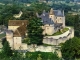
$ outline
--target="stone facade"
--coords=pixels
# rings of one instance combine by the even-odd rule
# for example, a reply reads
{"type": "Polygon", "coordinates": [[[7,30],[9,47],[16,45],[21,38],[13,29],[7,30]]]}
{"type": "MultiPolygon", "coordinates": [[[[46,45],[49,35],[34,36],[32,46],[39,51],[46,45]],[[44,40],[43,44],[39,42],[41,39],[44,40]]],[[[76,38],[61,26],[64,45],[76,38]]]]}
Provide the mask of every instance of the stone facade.
{"type": "Polygon", "coordinates": [[[27,44],[22,44],[22,39],[25,37],[26,33],[27,29],[26,31],[27,24],[27,20],[22,20],[24,21],[20,20],[9,20],[8,27],[8,31],[6,31],[6,38],[10,45],[11,49],[19,50],[21,48],[25,49],[26,46],[27,48],[27,44]]]}
{"type": "Polygon", "coordinates": [[[43,27],[44,29],[43,34],[46,35],[44,34],[50,35],[54,34],[56,32],[60,29],[65,27],[65,20],[64,11],[57,10],[53,10],[52,7],[49,13],[45,12],[45,9],[41,15],[40,16],[37,12],[37,17],[41,18],[42,20],[42,22],[44,26],[43,27]]]}
{"type": "Polygon", "coordinates": [[[45,44],[56,45],[60,45],[58,44],[63,43],[67,40],[69,40],[69,39],[74,37],[74,29],[69,27],[68,26],[69,30],[64,33],[60,35],[54,36],[45,36],[43,39],[43,43],[45,44]]]}

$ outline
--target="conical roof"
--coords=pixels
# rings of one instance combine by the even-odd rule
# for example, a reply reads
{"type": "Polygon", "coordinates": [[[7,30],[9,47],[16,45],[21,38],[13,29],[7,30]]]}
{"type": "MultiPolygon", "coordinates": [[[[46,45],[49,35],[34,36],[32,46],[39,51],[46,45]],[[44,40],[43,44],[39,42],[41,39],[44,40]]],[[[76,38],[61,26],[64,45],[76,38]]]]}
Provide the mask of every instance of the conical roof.
{"type": "Polygon", "coordinates": [[[62,15],[62,13],[59,9],[57,15],[62,15]]]}

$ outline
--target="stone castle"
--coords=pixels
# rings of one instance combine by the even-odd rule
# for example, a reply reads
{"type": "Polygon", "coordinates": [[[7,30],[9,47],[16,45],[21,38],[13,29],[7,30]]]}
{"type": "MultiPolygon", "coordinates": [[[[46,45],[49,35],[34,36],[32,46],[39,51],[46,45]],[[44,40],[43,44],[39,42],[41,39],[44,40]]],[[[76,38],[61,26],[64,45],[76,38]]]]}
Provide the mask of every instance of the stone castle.
{"type": "Polygon", "coordinates": [[[42,19],[42,22],[44,26],[41,27],[44,29],[43,35],[44,34],[51,35],[58,31],[60,29],[65,27],[65,20],[64,11],[56,10],[54,10],[51,8],[50,12],[46,13],[48,12],[45,12],[45,9],[41,15],[37,14],[37,18],[38,17],[42,19]]]}
{"type": "MultiPolygon", "coordinates": [[[[51,35],[57,32],[59,30],[66,27],[65,24],[65,18],[64,11],[58,10],[54,10],[51,8],[50,12],[45,12],[45,9],[41,15],[37,14],[37,17],[42,19],[41,20],[41,21],[43,24],[42,28],[44,29],[43,34],[46,35],[44,34],[50,35],[50,36],[45,36],[43,37],[43,43],[45,44],[56,45],[60,45],[58,44],[63,43],[67,40],[74,37],[74,29],[73,29],[69,27],[68,26],[69,30],[64,33],[60,35],[55,36],[51,36],[51,35]]],[[[8,27],[8,31],[6,33],[6,38],[9,43],[10,43],[10,47],[13,49],[18,50],[21,48],[23,50],[27,50],[28,48],[27,44],[23,44],[22,41],[24,38],[27,32],[26,28],[28,24],[28,21],[26,20],[9,20],[8,27]]]]}

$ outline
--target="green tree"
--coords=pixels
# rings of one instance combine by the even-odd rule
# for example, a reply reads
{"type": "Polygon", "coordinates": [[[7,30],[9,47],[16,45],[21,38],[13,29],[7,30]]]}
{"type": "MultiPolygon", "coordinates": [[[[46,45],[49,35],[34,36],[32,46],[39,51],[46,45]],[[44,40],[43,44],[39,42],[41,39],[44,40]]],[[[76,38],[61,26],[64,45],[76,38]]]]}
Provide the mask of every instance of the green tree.
{"type": "Polygon", "coordinates": [[[33,19],[29,20],[28,31],[28,36],[30,39],[30,43],[33,44],[42,44],[43,36],[42,34],[43,30],[41,26],[42,26],[42,23],[40,19],[36,18],[31,18],[33,19]]]}
{"type": "Polygon", "coordinates": [[[64,21],[66,21],[66,25],[69,26],[74,26],[74,24],[75,16],[70,14],[66,14],[65,18],[66,16],[66,20],[64,21]]]}
{"type": "Polygon", "coordinates": [[[80,38],[74,37],[74,38],[67,40],[61,47],[62,57],[66,60],[74,60],[76,58],[80,58],[80,38]]]}
{"type": "Polygon", "coordinates": [[[26,58],[27,58],[31,60],[61,60],[57,55],[56,53],[48,52],[26,52],[26,58]]]}
{"type": "Polygon", "coordinates": [[[2,53],[4,57],[8,57],[12,56],[12,51],[10,46],[9,45],[8,41],[6,41],[3,46],[2,51],[2,53]]]}
{"type": "Polygon", "coordinates": [[[74,23],[75,35],[75,36],[80,37],[80,16],[78,15],[76,15],[75,18],[74,23]]]}
{"type": "Polygon", "coordinates": [[[32,2],[31,7],[36,14],[37,11],[40,15],[41,14],[43,10],[49,11],[50,9],[50,8],[47,4],[43,3],[39,4],[41,3],[33,3],[32,2]]]}

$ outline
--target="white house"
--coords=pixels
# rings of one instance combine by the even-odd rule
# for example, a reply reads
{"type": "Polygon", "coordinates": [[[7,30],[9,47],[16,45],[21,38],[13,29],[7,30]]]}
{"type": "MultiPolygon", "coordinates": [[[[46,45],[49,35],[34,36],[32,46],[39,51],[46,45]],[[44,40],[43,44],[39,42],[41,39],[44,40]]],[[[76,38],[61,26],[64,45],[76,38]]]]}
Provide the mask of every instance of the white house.
{"type": "MultiPolygon", "coordinates": [[[[8,31],[6,33],[6,38],[9,43],[10,43],[10,47],[13,49],[17,50],[21,48],[23,46],[22,43],[22,39],[24,38],[27,31],[26,29],[28,21],[26,20],[9,20],[8,29],[8,31]]],[[[27,44],[26,45],[27,47],[27,44]]],[[[23,47],[23,49],[24,49],[24,48],[23,47]]]]}

